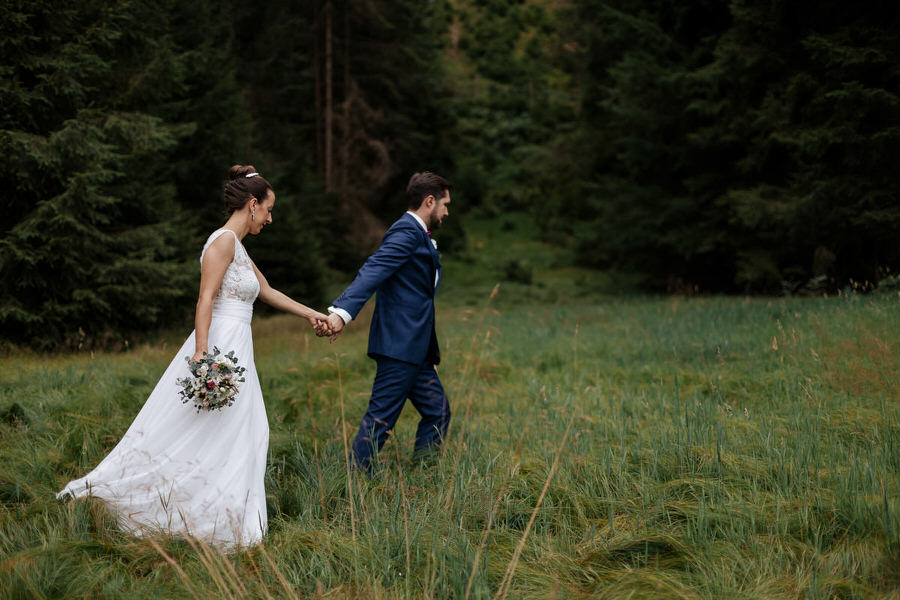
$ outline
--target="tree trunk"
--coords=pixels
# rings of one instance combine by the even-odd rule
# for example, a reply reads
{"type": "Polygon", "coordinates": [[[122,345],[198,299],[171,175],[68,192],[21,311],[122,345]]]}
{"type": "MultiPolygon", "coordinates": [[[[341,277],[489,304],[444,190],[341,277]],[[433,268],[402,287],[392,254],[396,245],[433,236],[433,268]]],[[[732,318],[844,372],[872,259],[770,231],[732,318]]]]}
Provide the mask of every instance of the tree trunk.
{"type": "Polygon", "coordinates": [[[320,25],[320,13],[315,10],[312,29],[313,31],[313,54],[314,88],[315,128],[315,168],[317,173],[321,174],[323,169],[323,122],[321,90],[320,59],[321,61],[319,44],[320,36],[319,23],[320,25]]]}
{"type": "Polygon", "coordinates": [[[333,109],[332,78],[333,61],[332,42],[332,4],[330,0],[325,4],[325,50],[326,54],[325,71],[325,155],[324,159],[325,165],[325,175],[326,191],[332,191],[332,171],[333,167],[332,160],[333,133],[332,131],[333,109]]]}
{"type": "Polygon", "coordinates": [[[351,129],[350,114],[351,92],[350,57],[350,30],[349,7],[345,7],[344,16],[344,33],[343,37],[344,53],[344,69],[343,92],[344,97],[341,154],[340,190],[346,197],[348,185],[348,172],[350,168],[350,147],[351,129]]]}

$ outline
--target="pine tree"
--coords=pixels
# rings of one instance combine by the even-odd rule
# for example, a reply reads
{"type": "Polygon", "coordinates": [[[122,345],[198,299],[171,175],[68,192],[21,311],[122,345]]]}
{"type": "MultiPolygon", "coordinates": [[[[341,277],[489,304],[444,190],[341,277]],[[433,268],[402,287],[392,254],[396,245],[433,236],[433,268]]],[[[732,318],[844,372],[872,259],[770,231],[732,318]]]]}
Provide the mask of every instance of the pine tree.
{"type": "Polygon", "coordinates": [[[9,25],[2,38],[2,81],[0,85],[0,150],[6,158],[9,176],[3,178],[2,201],[9,217],[0,239],[0,330],[5,341],[45,348],[92,345],[166,323],[189,310],[197,269],[183,265],[183,230],[174,224],[184,213],[176,198],[177,169],[191,166],[173,161],[174,152],[197,130],[196,123],[184,120],[178,105],[187,103],[191,56],[173,39],[170,19],[178,18],[176,3],[92,1],[66,7],[50,1],[5,4],[0,21],[9,25]]]}
{"type": "Polygon", "coordinates": [[[583,1],[578,3],[577,34],[585,51],[583,123],[591,141],[581,160],[592,174],[586,187],[588,202],[570,212],[584,223],[580,256],[588,264],[617,266],[647,274],[653,287],[697,285],[704,289],[788,292],[843,286],[850,278],[875,280],[900,262],[900,247],[891,233],[899,215],[896,199],[897,177],[885,158],[898,151],[897,70],[896,14],[885,6],[873,5],[866,11],[839,3],[750,3],[734,0],[726,7],[716,3],[686,5],[674,2],[583,1]]]}
{"type": "MultiPolygon", "coordinates": [[[[355,3],[338,0],[323,0],[303,6],[285,2],[240,6],[237,21],[255,23],[255,35],[236,38],[239,70],[255,92],[248,96],[253,129],[251,147],[266,160],[267,173],[284,173],[276,192],[299,206],[304,217],[297,222],[294,236],[298,239],[312,233],[324,259],[333,267],[349,270],[358,267],[365,253],[379,242],[386,221],[394,219],[404,209],[403,190],[412,171],[430,168],[440,170],[450,164],[439,135],[447,124],[438,59],[446,30],[444,0],[427,4],[412,1],[355,3]]],[[[269,242],[258,240],[261,248],[269,242]]]]}
{"type": "Polygon", "coordinates": [[[461,3],[455,16],[454,33],[448,53],[452,66],[453,85],[450,91],[456,119],[455,133],[450,138],[460,175],[459,193],[469,202],[483,205],[487,212],[500,209],[534,209],[542,216],[549,216],[546,206],[560,201],[557,195],[560,178],[553,173],[554,161],[553,140],[561,134],[569,133],[574,125],[575,103],[562,71],[553,63],[551,54],[556,44],[557,21],[550,3],[523,3],[516,0],[498,0],[486,3],[461,3]]]}

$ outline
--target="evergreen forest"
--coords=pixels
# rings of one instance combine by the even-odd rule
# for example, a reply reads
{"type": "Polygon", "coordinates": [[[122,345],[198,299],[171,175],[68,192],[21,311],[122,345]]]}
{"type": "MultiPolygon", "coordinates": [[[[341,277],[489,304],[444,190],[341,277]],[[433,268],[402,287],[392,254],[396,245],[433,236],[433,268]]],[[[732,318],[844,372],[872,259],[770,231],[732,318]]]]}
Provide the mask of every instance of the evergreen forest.
{"type": "Polygon", "coordinates": [[[0,204],[0,343],[41,349],[119,347],[131,336],[189,320],[196,295],[199,249],[207,234],[222,222],[220,187],[231,164],[252,164],[272,182],[277,194],[276,225],[247,246],[272,284],[307,304],[327,303],[329,275],[352,273],[404,207],[403,190],[411,172],[432,169],[454,182],[452,219],[437,235],[444,255],[467,259],[466,224],[485,221],[502,230],[522,214],[535,221],[542,243],[569,248],[578,266],[627,275],[634,288],[681,294],[819,295],[896,286],[900,259],[900,168],[900,11],[888,1],[722,0],[328,0],[252,2],[148,0],[3,0],[0,4],[0,204]]]}

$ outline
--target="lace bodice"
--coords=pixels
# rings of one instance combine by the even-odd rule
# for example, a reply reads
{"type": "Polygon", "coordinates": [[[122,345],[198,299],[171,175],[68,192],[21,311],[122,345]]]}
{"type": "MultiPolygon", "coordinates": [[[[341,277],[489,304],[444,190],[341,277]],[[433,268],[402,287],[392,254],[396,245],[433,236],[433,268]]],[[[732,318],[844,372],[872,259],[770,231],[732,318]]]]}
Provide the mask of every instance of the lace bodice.
{"type": "Polygon", "coordinates": [[[256,276],[248,254],[234,232],[228,229],[221,229],[212,233],[207,240],[203,248],[200,259],[201,265],[207,249],[214,241],[224,234],[229,233],[234,237],[235,249],[233,261],[229,264],[218,292],[216,298],[237,300],[252,304],[259,293],[259,282],[256,276]]]}

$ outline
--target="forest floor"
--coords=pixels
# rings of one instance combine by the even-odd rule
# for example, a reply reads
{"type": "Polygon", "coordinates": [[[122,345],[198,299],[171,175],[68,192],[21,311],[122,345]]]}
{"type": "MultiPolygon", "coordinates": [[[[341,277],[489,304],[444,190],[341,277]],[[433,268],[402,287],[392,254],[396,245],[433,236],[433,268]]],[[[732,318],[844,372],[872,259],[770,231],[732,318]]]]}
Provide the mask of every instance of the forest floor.
{"type": "Polygon", "coordinates": [[[309,334],[306,323],[284,315],[254,321],[256,356],[272,432],[266,482],[270,529],[263,545],[225,556],[189,540],[133,538],[119,531],[102,505],[88,502],[60,503],[53,496],[67,481],[91,469],[120,438],[187,332],[169,334],[125,352],[8,356],[0,380],[0,598],[269,598],[322,597],[335,598],[900,598],[900,297],[874,294],[826,298],[658,297],[608,293],[618,284],[608,275],[568,267],[568,259],[537,241],[522,241],[515,224],[509,231],[471,233],[469,261],[447,260],[438,306],[443,378],[454,414],[442,456],[431,466],[411,461],[416,412],[407,406],[370,479],[347,472],[345,446],[365,409],[375,364],[365,356],[369,307],[334,346],[309,334]]]}

